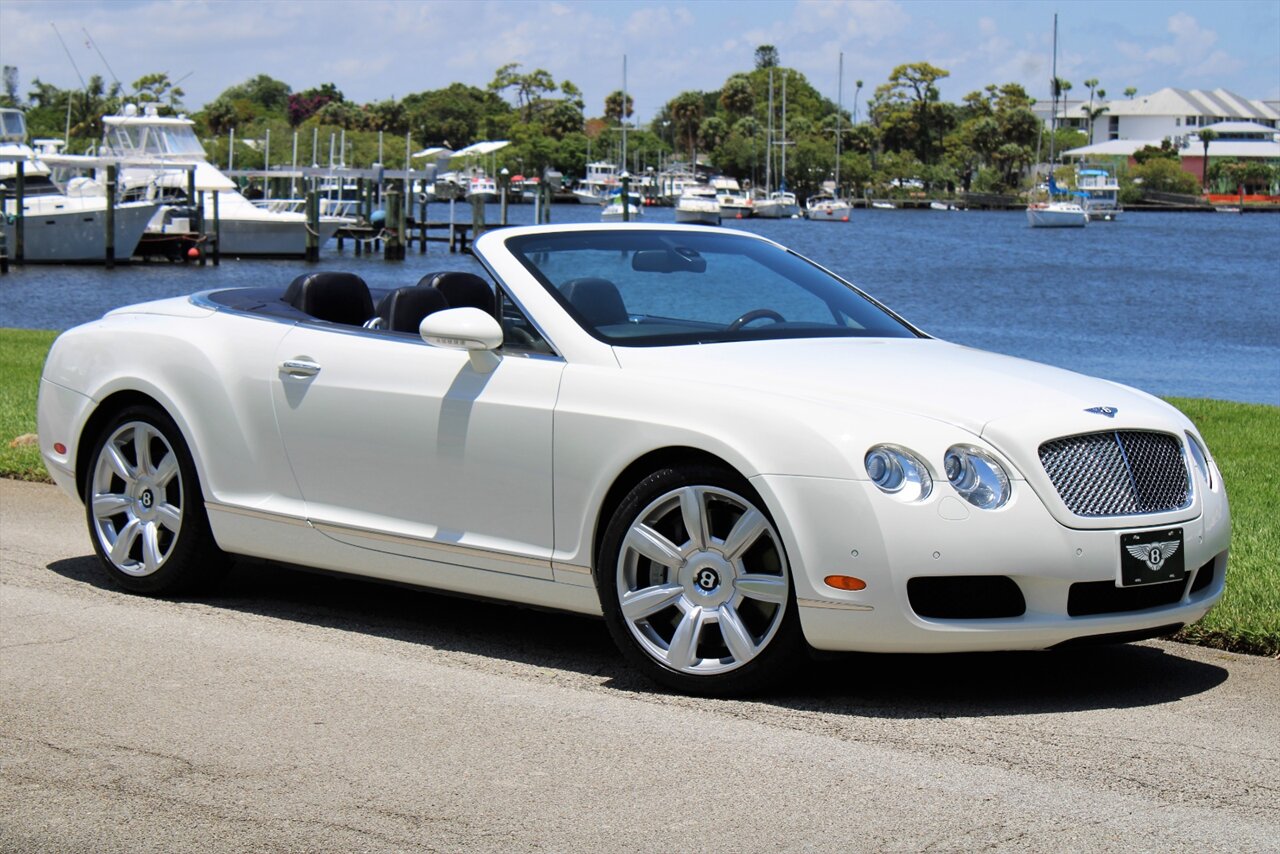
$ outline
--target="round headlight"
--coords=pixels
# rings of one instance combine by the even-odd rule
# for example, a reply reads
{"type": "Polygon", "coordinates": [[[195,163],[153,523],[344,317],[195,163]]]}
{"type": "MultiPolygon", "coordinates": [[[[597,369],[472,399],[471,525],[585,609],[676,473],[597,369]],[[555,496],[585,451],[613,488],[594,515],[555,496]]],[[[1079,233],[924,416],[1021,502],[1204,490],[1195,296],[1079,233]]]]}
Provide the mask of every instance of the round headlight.
{"type": "Polygon", "coordinates": [[[1002,466],[986,452],[974,447],[957,445],[949,448],[944,457],[945,473],[950,483],[963,498],[971,504],[981,509],[997,509],[1007,502],[1010,492],[1009,479],[1002,466]]]}
{"type": "Polygon", "coordinates": [[[918,501],[927,497],[932,491],[932,478],[924,464],[913,454],[905,449],[889,445],[878,445],[869,450],[864,460],[868,476],[881,491],[905,502],[918,501]]]}
{"type": "Polygon", "coordinates": [[[1214,481],[1211,465],[1208,458],[1207,450],[1194,435],[1187,432],[1188,444],[1194,464],[1201,474],[1205,483],[1211,491],[1214,487],[1214,481]]]}

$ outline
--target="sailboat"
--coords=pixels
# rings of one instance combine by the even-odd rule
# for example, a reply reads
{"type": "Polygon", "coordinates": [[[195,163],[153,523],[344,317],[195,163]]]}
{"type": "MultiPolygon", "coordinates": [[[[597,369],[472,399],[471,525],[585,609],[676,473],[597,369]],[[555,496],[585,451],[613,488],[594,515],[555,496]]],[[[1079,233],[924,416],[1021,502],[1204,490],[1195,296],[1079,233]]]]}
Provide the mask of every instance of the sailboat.
{"type": "MultiPolygon", "coordinates": [[[[782,140],[775,143],[772,140],[772,70],[771,68],[769,95],[770,145],[777,145],[782,148],[780,169],[781,173],[779,189],[769,193],[765,198],[756,200],[753,206],[755,215],[762,218],[791,218],[800,216],[799,205],[794,194],[787,191],[785,174],[786,170],[786,146],[790,144],[786,139],[786,74],[783,75],[782,94],[782,140]]],[[[769,160],[767,154],[766,169],[767,177],[769,160]]]]}
{"type": "Polygon", "coordinates": [[[627,158],[627,58],[624,53],[622,65],[622,104],[620,120],[621,140],[621,171],[617,177],[620,182],[616,188],[610,188],[602,202],[604,206],[601,215],[602,222],[623,222],[638,219],[642,214],[642,199],[636,194],[628,190],[624,195],[624,187],[628,187],[630,175],[626,170],[627,158]]]}
{"type": "Polygon", "coordinates": [[[842,147],[841,130],[843,63],[843,51],[839,55],[838,87],[836,121],[836,137],[834,187],[831,193],[819,193],[807,199],[805,215],[811,220],[848,222],[852,206],[839,195],[840,191],[839,172],[842,147]]]}
{"type": "Polygon", "coordinates": [[[1056,201],[1055,196],[1069,193],[1056,185],[1054,176],[1055,152],[1054,148],[1058,105],[1059,86],[1056,70],[1057,34],[1057,16],[1055,13],[1053,35],[1053,54],[1051,88],[1052,97],[1048,189],[1048,201],[1032,201],[1027,208],[1028,225],[1034,228],[1057,227],[1084,227],[1088,221],[1088,215],[1083,206],[1075,201],[1056,201]]]}

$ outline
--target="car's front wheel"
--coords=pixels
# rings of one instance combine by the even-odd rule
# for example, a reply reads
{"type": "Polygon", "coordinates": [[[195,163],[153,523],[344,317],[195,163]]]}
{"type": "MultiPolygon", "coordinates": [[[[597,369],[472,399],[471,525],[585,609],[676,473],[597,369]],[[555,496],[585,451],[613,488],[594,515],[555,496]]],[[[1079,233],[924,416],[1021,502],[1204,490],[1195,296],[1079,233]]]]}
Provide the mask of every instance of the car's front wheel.
{"type": "Polygon", "coordinates": [[[106,570],[119,585],[130,591],[155,595],[170,595],[186,592],[213,580],[224,566],[225,558],[214,542],[204,508],[194,463],[178,428],[167,414],[152,405],[128,406],[109,421],[95,444],[85,492],[86,515],[94,548],[106,570]]]}
{"type": "Polygon", "coordinates": [[[632,662],[656,681],[683,692],[720,696],[759,691],[777,680],[803,646],[788,564],[782,541],[760,498],[745,479],[726,468],[700,465],[662,469],[643,480],[622,501],[607,527],[596,563],[596,581],[604,614],[614,640],[632,662]]]}

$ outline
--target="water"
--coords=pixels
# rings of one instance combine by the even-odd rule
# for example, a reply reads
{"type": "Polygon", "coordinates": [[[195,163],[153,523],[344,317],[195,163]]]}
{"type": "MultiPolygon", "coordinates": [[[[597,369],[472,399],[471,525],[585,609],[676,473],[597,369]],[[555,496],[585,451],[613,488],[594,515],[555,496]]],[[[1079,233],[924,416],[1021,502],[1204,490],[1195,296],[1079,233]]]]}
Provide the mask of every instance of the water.
{"type": "MultiPolygon", "coordinates": [[[[1015,355],[1114,380],[1158,394],[1280,404],[1280,215],[1125,213],[1120,222],[1094,224],[1084,229],[1029,229],[1022,212],[868,211],[854,211],[850,223],[752,220],[726,221],[726,226],[769,236],[850,279],[929,333],[959,343],[1015,355]]],[[[309,268],[300,261],[224,261],[218,268],[156,262],[108,270],[98,267],[17,267],[0,279],[0,327],[66,329],[120,305],[220,287],[282,285],[309,268]]],[[[481,271],[470,255],[450,255],[443,244],[432,244],[424,256],[414,247],[404,263],[385,263],[378,255],[356,258],[350,242],[341,255],[330,242],[317,268],[354,271],[376,289],[414,284],[425,273],[442,269],[481,271]]],[[[599,221],[599,208],[564,204],[552,210],[558,223],[599,221]]],[[[532,222],[532,206],[515,205],[509,219],[518,225],[532,222]]],[[[673,211],[647,208],[644,222],[672,222],[673,211]]],[[[447,205],[431,205],[430,220],[447,220],[447,205]]],[[[498,220],[497,205],[489,206],[489,221],[498,220]]],[[[469,218],[469,209],[459,204],[457,216],[469,218]]]]}

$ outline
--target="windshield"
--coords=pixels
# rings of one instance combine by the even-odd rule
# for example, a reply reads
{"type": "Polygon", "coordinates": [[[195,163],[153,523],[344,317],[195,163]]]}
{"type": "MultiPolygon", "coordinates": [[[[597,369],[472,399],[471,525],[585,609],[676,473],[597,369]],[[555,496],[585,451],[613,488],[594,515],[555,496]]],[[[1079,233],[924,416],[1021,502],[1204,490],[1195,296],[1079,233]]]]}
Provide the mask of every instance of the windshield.
{"type": "Polygon", "coordinates": [[[108,130],[108,144],[116,153],[156,155],[189,155],[204,156],[205,152],[190,125],[127,124],[114,126],[108,130]]]}
{"type": "Polygon", "coordinates": [[[755,239],[724,232],[655,231],[605,231],[528,235],[508,239],[505,244],[590,334],[612,345],[654,346],[772,338],[821,337],[916,337],[916,333],[862,293],[790,251],[755,239]]]}

